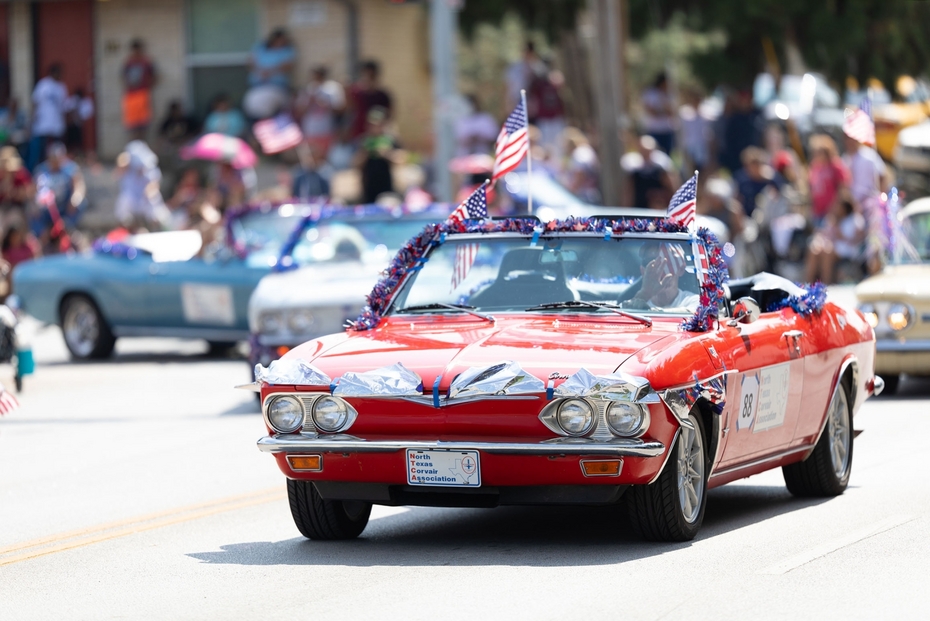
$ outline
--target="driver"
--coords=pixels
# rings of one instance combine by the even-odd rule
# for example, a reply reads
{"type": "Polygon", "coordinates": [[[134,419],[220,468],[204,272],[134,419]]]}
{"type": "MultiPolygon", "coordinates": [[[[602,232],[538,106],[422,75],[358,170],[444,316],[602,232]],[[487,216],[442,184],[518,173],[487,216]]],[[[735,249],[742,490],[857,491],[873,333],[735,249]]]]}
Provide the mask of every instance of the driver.
{"type": "Polygon", "coordinates": [[[699,302],[699,295],[679,288],[678,284],[686,264],[685,256],[680,246],[672,243],[646,243],[641,246],[639,251],[642,285],[639,291],[631,301],[631,306],[643,307],[672,308],[684,307],[690,309],[696,308],[699,302]],[[663,245],[666,251],[662,252],[663,245]]]}

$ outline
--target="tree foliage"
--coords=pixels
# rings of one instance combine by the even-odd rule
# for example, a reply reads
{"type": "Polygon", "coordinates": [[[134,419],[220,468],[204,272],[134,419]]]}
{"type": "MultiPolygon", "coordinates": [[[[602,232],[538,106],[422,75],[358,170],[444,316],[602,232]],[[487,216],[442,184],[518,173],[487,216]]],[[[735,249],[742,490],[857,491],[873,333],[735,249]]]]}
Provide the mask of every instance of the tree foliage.
{"type": "MultiPolygon", "coordinates": [[[[724,83],[739,86],[747,85],[766,66],[762,40],[771,40],[784,69],[787,48],[791,45],[797,48],[808,66],[841,85],[849,75],[861,82],[875,76],[889,86],[900,74],[923,75],[930,66],[930,1],[922,0],[627,0],[630,30],[633,40],[643,40],[650,32],[668,27],[673,15],[683,14],[685,28],[706,33],[724,32],[727,42],[724,47],[694,53],[691,59],[695,74],[708,85],[724,83]]],[[[465,35],[471,38],[478,23],[500,24],[507,14],[517,14],[528,28],[545,32],[551,41],[557,41],[560,32],[575,27],[577,13],[586,7],[586,0],[466,0],[459,18],[465,35]]]]}
{"type": "Polygon", "coordinates": [[[586,6],[585,0],[465,0],[463,8],[459,16],[460,27],[468,38],[472,37],[478,24],[483,23],[498,25],[509,14],[516,14],[529,29],[544,31],[551,40],[556,40],[560,32],[574,28],[578,12],[586,6]]]}
{"type": "Polygon", "coordinates": [[[808,66],[823,73],[834,82],[843,83],[848,75],[862,82],[874,76],[889,85],[901,74],[923,75],[930,66],[930,40],[925,36],[930,30],[930,2],[910,0],[630,0],[631,29],[636,36],[663,25],[674,12],[684,12],[690,25],[702,31],[721,30],[727,34],[727,46],[692,59],[695,70],[707,83],[747,84],[764,66],[763,38],[771,39],[784,67],[786,49],[790,43],[796,46],[808,66]]]}

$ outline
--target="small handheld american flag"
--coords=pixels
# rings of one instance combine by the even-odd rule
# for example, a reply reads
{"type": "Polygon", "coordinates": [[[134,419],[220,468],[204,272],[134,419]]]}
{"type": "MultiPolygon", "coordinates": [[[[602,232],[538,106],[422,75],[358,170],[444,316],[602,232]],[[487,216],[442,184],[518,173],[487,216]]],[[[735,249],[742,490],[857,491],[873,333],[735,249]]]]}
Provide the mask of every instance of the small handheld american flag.
{"type": "Polygon", "coordinates": [[[492,178],[492,182],[516,168],[528,151],[529,141],[526,111],[522,101],[506,119],[498,136],[495,147],[495,160],[492,178]]]}
{"type": "Polygon", "coordinates": [[[260,144],[264,153],[269,154],[278,153],[297,146],[303,141],[303,134],[300,128],[290,116],[286,113],[254,123],[253,133],[260,144]]]}
{"type": "Polygon", "coordinates": [[[667,218],[690,229],[694,226],[696,211],[696,196],[698,181],[698,172],[695,172],[693,176],[678,189],[673,196],[669,204],[667,212],[667,218]]]}
{"type": "Polygon", "coordinates": [[[871,146],[875,146],[875,129],[874,122],[872,118],[872,106],[870,97],[866,95],[859,104],[859,108],[853,111],[844,118],[843,127],[843,131],[846,135],[860,143],[871,146]]]}
{"type": "Polygon", "coordinates": [[[0,415],[5,414],[18,408],[19,404],[14,395],[7,391],[2,387],[0,387],[0,415]]]}
{"type": "MultiPolygon", "coordinates": [[[[484,219],[488,217],[486,189],[489,182],[485,182],[474,191],[449,217],[450,222],[457,223],[467,220],[484,219]]],[[[456,249],[450,291],[454,291],[467,276],[476,259],[480,244],[469,242],[458,244],[456,249]]]]}

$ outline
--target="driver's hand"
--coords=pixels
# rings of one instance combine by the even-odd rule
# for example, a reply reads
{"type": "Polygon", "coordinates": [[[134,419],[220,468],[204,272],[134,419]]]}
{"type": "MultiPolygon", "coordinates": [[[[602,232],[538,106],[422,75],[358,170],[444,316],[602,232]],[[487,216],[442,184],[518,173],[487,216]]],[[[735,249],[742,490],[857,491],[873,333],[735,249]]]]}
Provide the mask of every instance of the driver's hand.
{"type": "Polygon", "coordinates": [[[648,300],[652,300],[656,295],[668,289],[668,287],[674,284],[674,279],[670,269],[665,258],[660,256],[650,262],[644,269],[641,289],[638,297],[648,300]]]}

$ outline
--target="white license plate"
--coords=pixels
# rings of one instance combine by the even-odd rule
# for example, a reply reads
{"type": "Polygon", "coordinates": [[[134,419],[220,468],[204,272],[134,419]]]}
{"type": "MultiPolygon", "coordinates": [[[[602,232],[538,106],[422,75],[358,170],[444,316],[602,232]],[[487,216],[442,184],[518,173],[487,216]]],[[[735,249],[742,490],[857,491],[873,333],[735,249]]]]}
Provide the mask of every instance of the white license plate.
{"type": "Polygon", "coordinates": [[[408,485],[429,486],[468,487],[481,487],[479,451],[422,450],[406,449],[408,485]]]}

